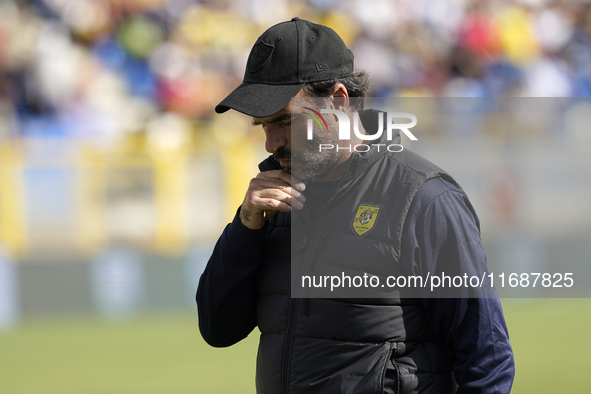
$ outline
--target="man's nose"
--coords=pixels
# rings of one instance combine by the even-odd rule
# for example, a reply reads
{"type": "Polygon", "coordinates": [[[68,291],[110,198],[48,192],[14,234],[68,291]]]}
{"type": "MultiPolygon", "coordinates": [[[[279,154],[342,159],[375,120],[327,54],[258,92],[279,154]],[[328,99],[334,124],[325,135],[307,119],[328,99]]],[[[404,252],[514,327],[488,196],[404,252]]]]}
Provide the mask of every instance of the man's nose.
{"type": "Polygon", "coordinates": [[[268,126],[266,132],[266,138],[265,147],[267,151],[272,154],[276,152],[276,150],[283,146],[287,145],[287,141],[286,131],[272,126],[268,126]]]}

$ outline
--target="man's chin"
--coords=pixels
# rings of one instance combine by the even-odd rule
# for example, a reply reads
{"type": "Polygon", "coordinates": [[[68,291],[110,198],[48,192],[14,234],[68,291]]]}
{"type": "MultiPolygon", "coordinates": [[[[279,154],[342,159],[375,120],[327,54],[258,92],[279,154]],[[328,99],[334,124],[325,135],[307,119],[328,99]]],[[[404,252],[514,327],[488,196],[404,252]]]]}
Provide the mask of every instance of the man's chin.
{"type": "Polygon", "coordinates": [[[290,167],[289,169],[286,169],[292,176],[293,177],[302,182],[306,183],[309,181],[313,180],[310,173],[308,172],[303,172],[296,168],[291,169],[293,168],[290,167]]]}

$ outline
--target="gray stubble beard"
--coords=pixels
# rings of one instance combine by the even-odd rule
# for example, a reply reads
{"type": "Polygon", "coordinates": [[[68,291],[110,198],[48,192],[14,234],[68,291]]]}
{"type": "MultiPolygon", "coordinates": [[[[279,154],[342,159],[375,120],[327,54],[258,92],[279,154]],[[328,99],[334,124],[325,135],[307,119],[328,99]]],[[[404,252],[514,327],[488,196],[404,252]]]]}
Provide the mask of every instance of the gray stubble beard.
{"type": "Polygon", "coordinates": [[[330,144],[337,145],[338,137],[335,135],[331,137],[325,132],[321,141],[317,136],[319,130],[315,130],[313,140],[305,140],[303,154],[292,152],[291,159],[292,166],[291,171],[292,175],[303,182],[316,182],[325,177],[338,162],[338,152],[331,150],[327,152],[322,152],[319,150],[320,144],[330,144]],[[294,167],[294,163],[300,163],[299,170],[293,171],[294,167]]]}

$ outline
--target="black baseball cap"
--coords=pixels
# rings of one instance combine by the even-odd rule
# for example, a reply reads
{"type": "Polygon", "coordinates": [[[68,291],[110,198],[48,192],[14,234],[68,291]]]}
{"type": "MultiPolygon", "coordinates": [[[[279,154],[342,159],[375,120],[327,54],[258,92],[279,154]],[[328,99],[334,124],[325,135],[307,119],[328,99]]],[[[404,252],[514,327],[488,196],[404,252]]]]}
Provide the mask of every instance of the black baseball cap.
{"type": "Polygon", "coordinates": [[[254,117],[266,117],[276,113],[288,104],[303,87],[305,83],[322,81],[349,76],[353,73],[353,54],[334,30],[322,25],[312,23],[295,17],[289,21],[280,23],[271,27],[258,38],[249,55],[242,84],[226,97],[215,109],[218,114],[232,109],[254,117]]]}

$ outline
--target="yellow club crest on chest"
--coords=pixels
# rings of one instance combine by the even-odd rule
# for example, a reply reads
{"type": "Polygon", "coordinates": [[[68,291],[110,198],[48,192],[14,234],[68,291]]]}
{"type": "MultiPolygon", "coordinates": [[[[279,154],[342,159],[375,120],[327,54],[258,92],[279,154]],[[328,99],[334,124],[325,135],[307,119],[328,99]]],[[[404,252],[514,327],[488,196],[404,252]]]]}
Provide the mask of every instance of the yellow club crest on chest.
{"type": "Polygon", "coordinates": [[[358,236],[363,236],[368,232],[372,230],[377,220],[381,205],[369,203],[361,203],[358,208],[355,215],[352,223],[352,227],[355,232],[358,236]]]}

